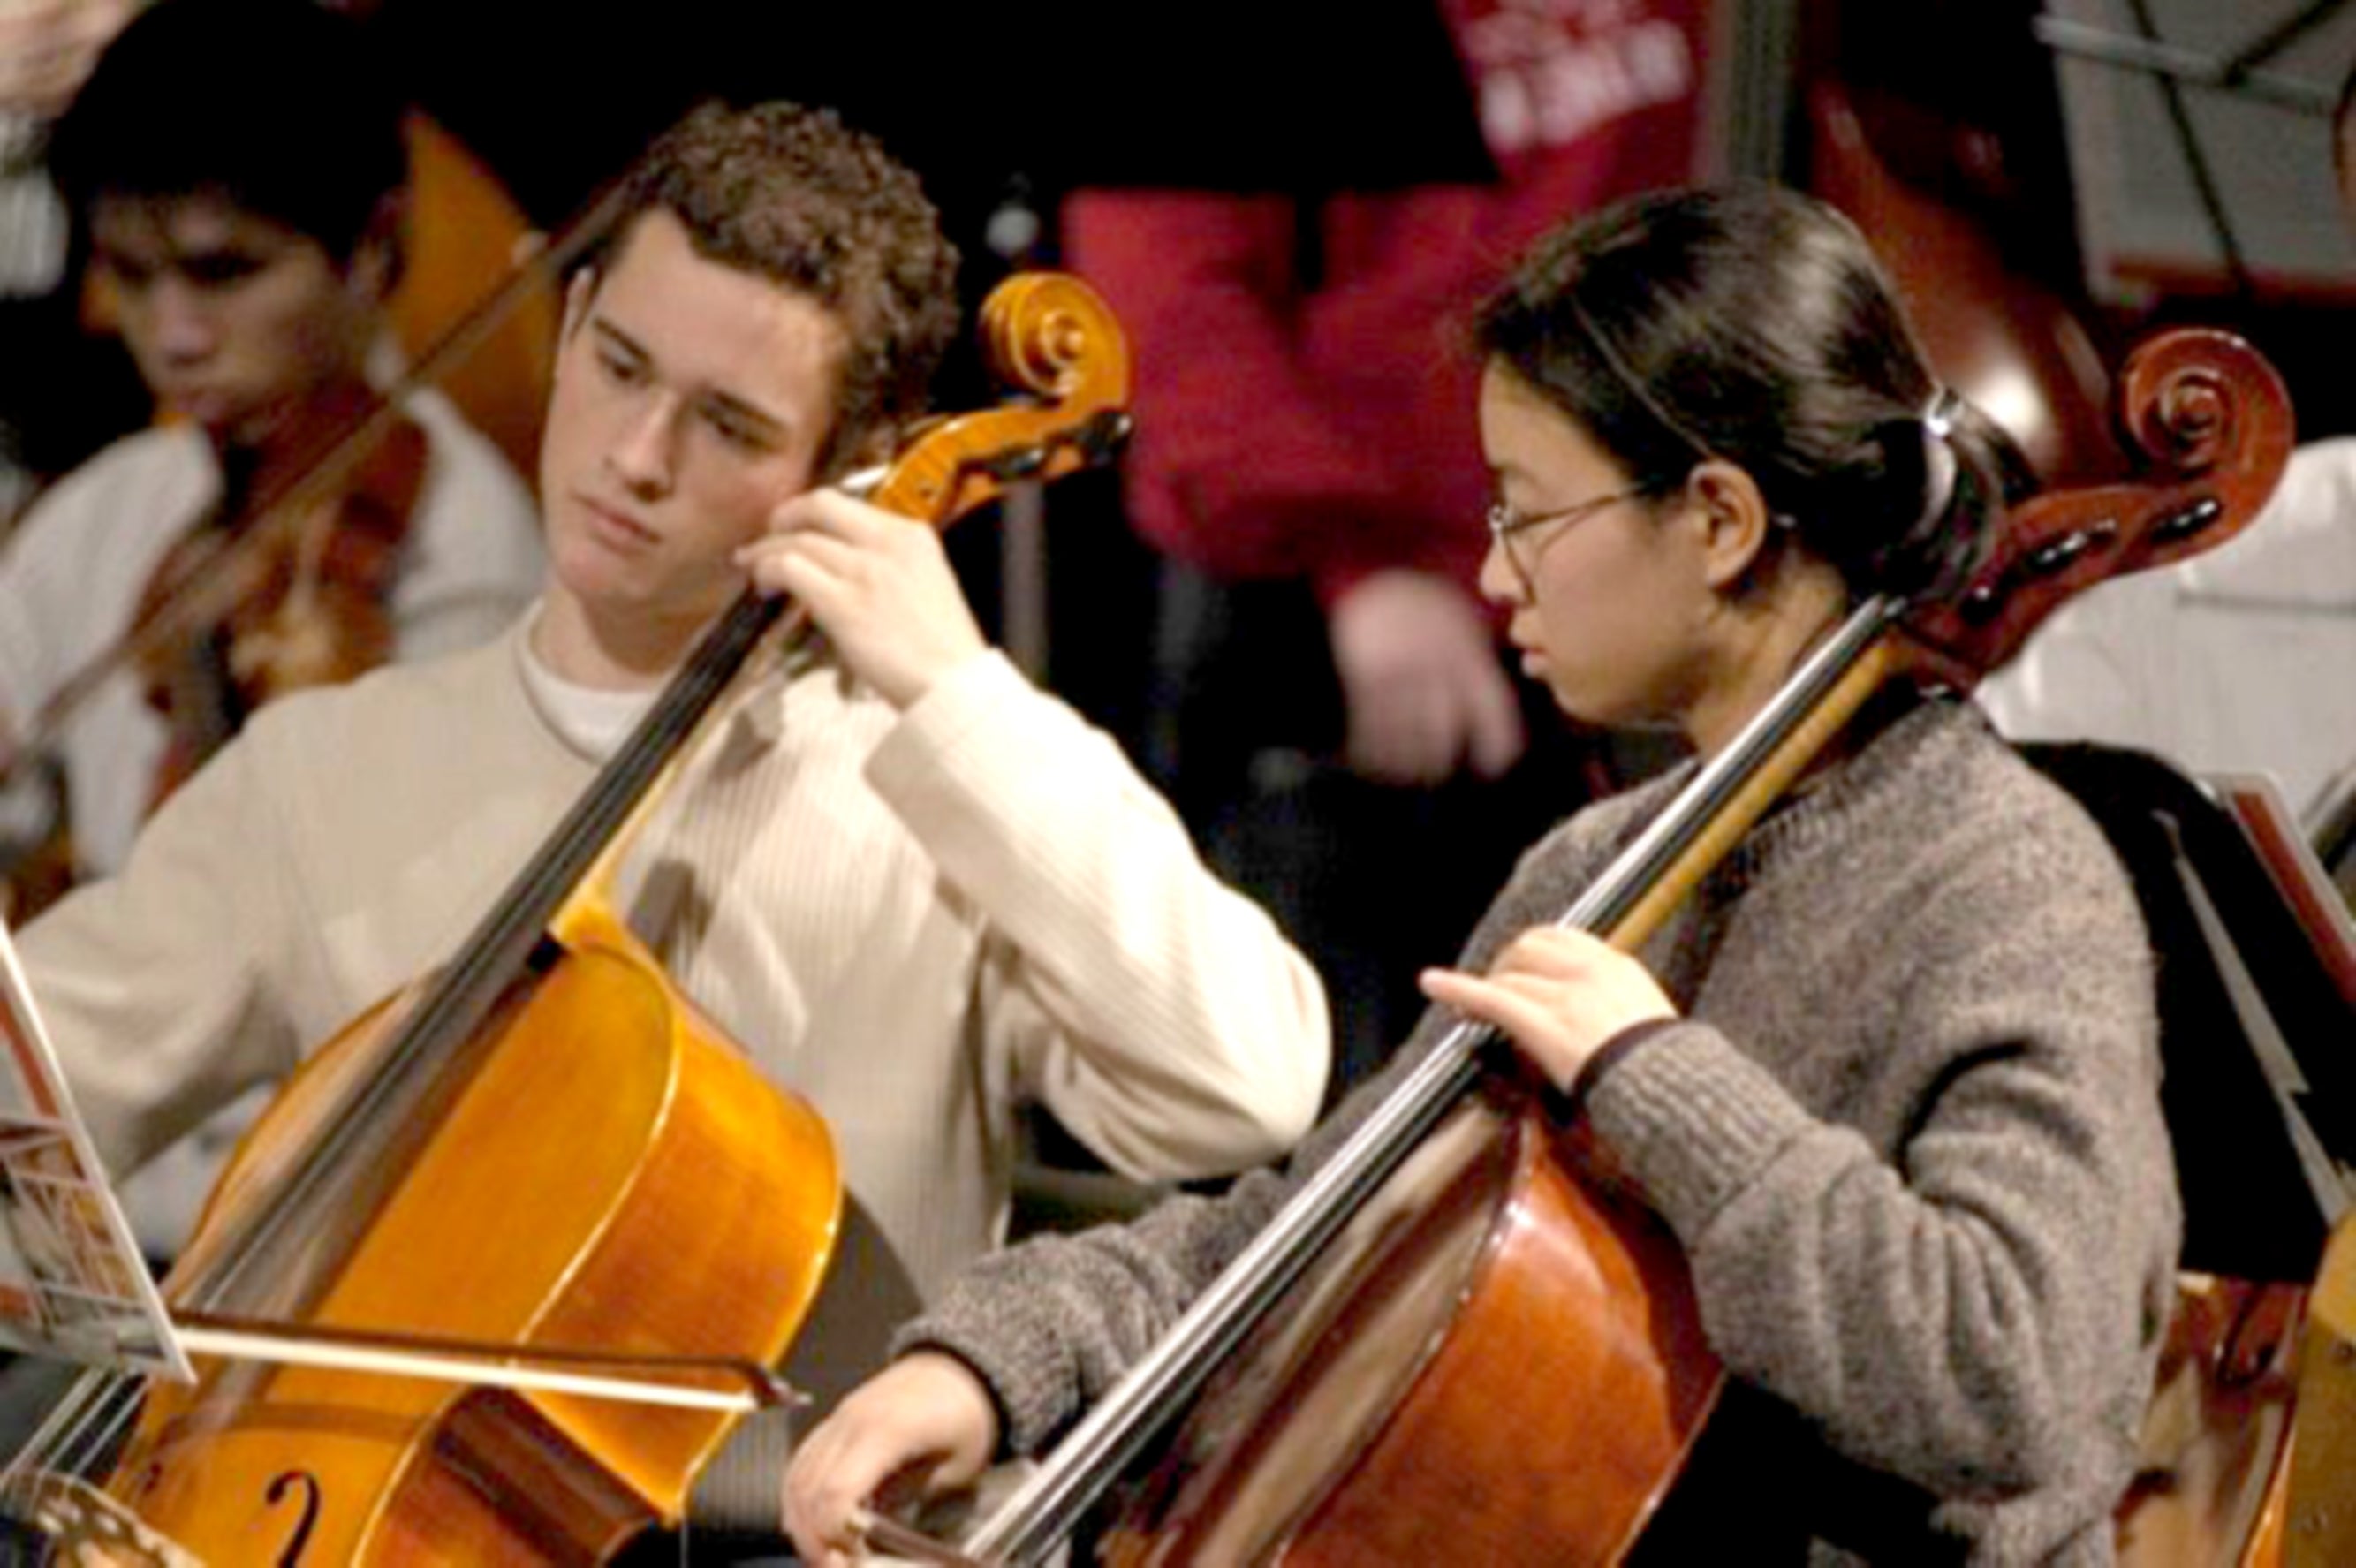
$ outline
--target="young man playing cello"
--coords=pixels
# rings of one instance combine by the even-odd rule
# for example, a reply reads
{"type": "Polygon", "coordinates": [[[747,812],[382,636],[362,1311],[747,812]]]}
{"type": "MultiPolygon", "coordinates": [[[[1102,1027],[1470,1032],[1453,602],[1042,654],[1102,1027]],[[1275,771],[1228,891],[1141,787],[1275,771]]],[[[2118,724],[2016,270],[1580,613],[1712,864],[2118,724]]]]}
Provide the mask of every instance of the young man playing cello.
{"type": "Polygon", "coordinates": [[[705,628],[746,585],[745,549],[813,614],[834,655],[764,676],[669,792],[622,870],[617,904],[686,994],[830,1124],[859,1231],[788,1370],[806,1388],[838,1387],[870,1367],[889,1327],[1003,1233],[1017,1101],[1037,1098],[1117,1170],[1153,1179],[1225,1172],[1290,1144],[1312,1117],[1328,1058],[1323,1002],[1312,972],[1264,915],[1203,869],[1176,820],[1108,742],[985,648],[933,532],[819,486],[884,456],[956,328],[953,255],[911,174],[829,115],[775,103],[740,113],[708,107],[660,140],[633,176],[609,250],[570,286],[540,475],[551,569],[537,609],[489,648],[277,703],[166,805],[119,877],[76,893],[20,938],[31,980],[109,1165],[128,1169],[224,1097],[284,1073],[359,1010],[445,958],[554,825],[705,628]]]}

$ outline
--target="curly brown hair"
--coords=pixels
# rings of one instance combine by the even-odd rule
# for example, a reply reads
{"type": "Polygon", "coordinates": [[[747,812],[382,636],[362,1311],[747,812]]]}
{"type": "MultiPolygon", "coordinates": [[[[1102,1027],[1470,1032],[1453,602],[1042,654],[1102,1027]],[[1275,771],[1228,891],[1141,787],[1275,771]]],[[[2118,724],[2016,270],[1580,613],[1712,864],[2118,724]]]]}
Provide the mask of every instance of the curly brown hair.
{"type": "Polygon", "coordinates": [[[783,285],[823,306],[843,328],[846,347],[836,394],[835,424],[819,463],[821,475],[836,475],[880,433],[902,425],[925,412],[930,382],[958,328],[957,254],[915,175],[868,135],[846,126],[830,111],[774,102],[743,109],[706,102],[656,141],[626,181],[612,244],[617,246],[642,214],[660,208],[680,221],[700,256],[783,285]]]}

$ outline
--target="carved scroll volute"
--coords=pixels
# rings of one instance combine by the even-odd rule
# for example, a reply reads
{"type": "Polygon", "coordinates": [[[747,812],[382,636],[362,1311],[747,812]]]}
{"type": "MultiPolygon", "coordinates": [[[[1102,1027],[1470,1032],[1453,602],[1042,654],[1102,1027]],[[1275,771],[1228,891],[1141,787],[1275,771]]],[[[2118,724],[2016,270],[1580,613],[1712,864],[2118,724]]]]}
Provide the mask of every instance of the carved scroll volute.
{"type": "Polygon", "coordinates": [[[2204,476],[2229,498],[2228,506],[2243,520],[2254,513],[2270,495],[2288,457],[2296,433],[2287,394],[2273,367],[2238,337],[2213,328],[2182,328],[2154,338],[2131,355],[2121,381],[2123,430],[2133,449],[2189,476],[2204,476]]]}
{"type": "Polygon", "coordinates": [[[2287,392],[2273,367],[2242,338],[2214,328],[2177,328],[2147,340],[2129,359],[2118,384],[2117,419],[2138,471],[2125,482],[2035,495],[2012,509],[2000,548],[1954,600],[1922,607],[1907,619],[1927,663],[1944,678],[1964,686],[2011,658],[2060,603],[2103,579],[2171,563],[2221,544],[2251,522],[2278,483],[2291,450],[2295,427],[2287,392]]]}
{"type": "Polygon", "coordinates": [[[1000,285],[983,304],[982,336],[991,371],[1019,395],[1019,401],[991,409],[938,419],[917,428],[871,497],[886,509],[942,524],[999,495],[1017,480],[1055,478],[1105,460],[1127,436],[1130,360],[1118,319],[1093,289],[1068,274],[1019,273],[1000,285]]]}

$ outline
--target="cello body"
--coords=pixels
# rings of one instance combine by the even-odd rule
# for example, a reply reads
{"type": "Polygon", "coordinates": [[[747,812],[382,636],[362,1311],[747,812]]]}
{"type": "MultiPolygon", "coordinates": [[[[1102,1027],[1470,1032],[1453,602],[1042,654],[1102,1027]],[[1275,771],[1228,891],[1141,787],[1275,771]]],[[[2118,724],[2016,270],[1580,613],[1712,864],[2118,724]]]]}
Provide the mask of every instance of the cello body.
{"type": "Polygon", "coordinates": [[[524,263],[542,241],[496,175],[447,128],[413,111],[402,127],[411,159],[412,216],[403,273],[387,305],[393,328],[409,358],[421,360],[501,286],[521,286],[522,294],[502,311],[498,325],[437,383],[522,476],[534,473],[547,394],[553,372],[561,306],[554,276],[524,263]]]}
{"type": "Polygon", "coordinates": [[[1125,1564],[1463,1563],[1565,1565],[1617,1562],[1655,1514],[1716,1402],[1720,1383],[1675,1240],[1640,1207],[1570,1173],[1582,1160],[1526,1094],[1476,1095],[1424,1144],[1299,1286],[1299,1309],[1269,1327],[1231,1368],[1251,1369],[1214,1384],[1166,1464],[1107,1545],[1107,1561],[1125,1564]]]}
{"type": "MultiPolygon", "coordinates": [[[[462,1080],[433,1125],[414,1130],[397,1178],[346,1236],[317,1236],[305,1250],[345,1255],[305,1316],[316,1325],[554,1349],[586,1346],[671,1355],[782,1356],[812,1298],[832,1246],[840,1189],[830,1137],[814,1111],[776,1090],[677,993],[627,933],[611,925],[573,941],[562,964],[519,989],[493,1049],[453,1075],[462,1080]]],[[[364,1372],[209,1363],[194,1389],[155,1387],[110,1489],[149,1526],[209,1563],[601,1561],[644,1527],[680,1517],[688,1483],[730,1428],[727,1413],[636,1406],[558,1393],[481,1390],[364,1372]]],[[[223,1179],[186,1262],[202,1274],[220,1228],[239,1224],[275,1149],[299,1145],[317,1111],[369,1057],[409,993],[365,1015],[312,1059],[252,1131],[223,1179]]]]}

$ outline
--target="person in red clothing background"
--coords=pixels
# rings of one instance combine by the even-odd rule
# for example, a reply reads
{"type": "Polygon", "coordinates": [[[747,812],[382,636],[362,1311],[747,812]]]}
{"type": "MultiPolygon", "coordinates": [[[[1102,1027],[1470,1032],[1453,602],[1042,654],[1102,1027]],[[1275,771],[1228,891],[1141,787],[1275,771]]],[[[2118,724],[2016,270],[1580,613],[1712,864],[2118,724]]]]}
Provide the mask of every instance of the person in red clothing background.
{"type": "Polygon", "coordinates": [[[1175,563],[1162,641],[1177,713],[1162,766],[1225,867],[1274,906],[1318,960],[1335,995],[1343,1082],[1372,1067],[1419,1010],[1414,970],[1451,948],[1524,843],[1602,783],[1648,764],[1576,736],[1535,755],[1494,622],[1472,592],[1482,534],[1464,526],[1491,499],[1472,424],[1477,366],[1445,332],[1535,237],[1566,217],[1634,191],[1695,177],[1701,144],[1708,0],[1436,0],[1467,91],[1457,102],[1398,102],[1391,113],[1429,118],[1439,139],[1469,104],[1493,169],[1485,180],[1322,192],[1091,188],[1075,193],[1063,209],[1065,259],[1102,288],[1133,337],[1139,434],[1129,457],[1128,514],[1140,534],[1175,563]],[[1301,630],[1312,593],[1332,682],[1288,687],[1304,660],[1270,644],[1301,630]],[[1507,790],[1451,786],[1505,778],[1507,790]]]}

